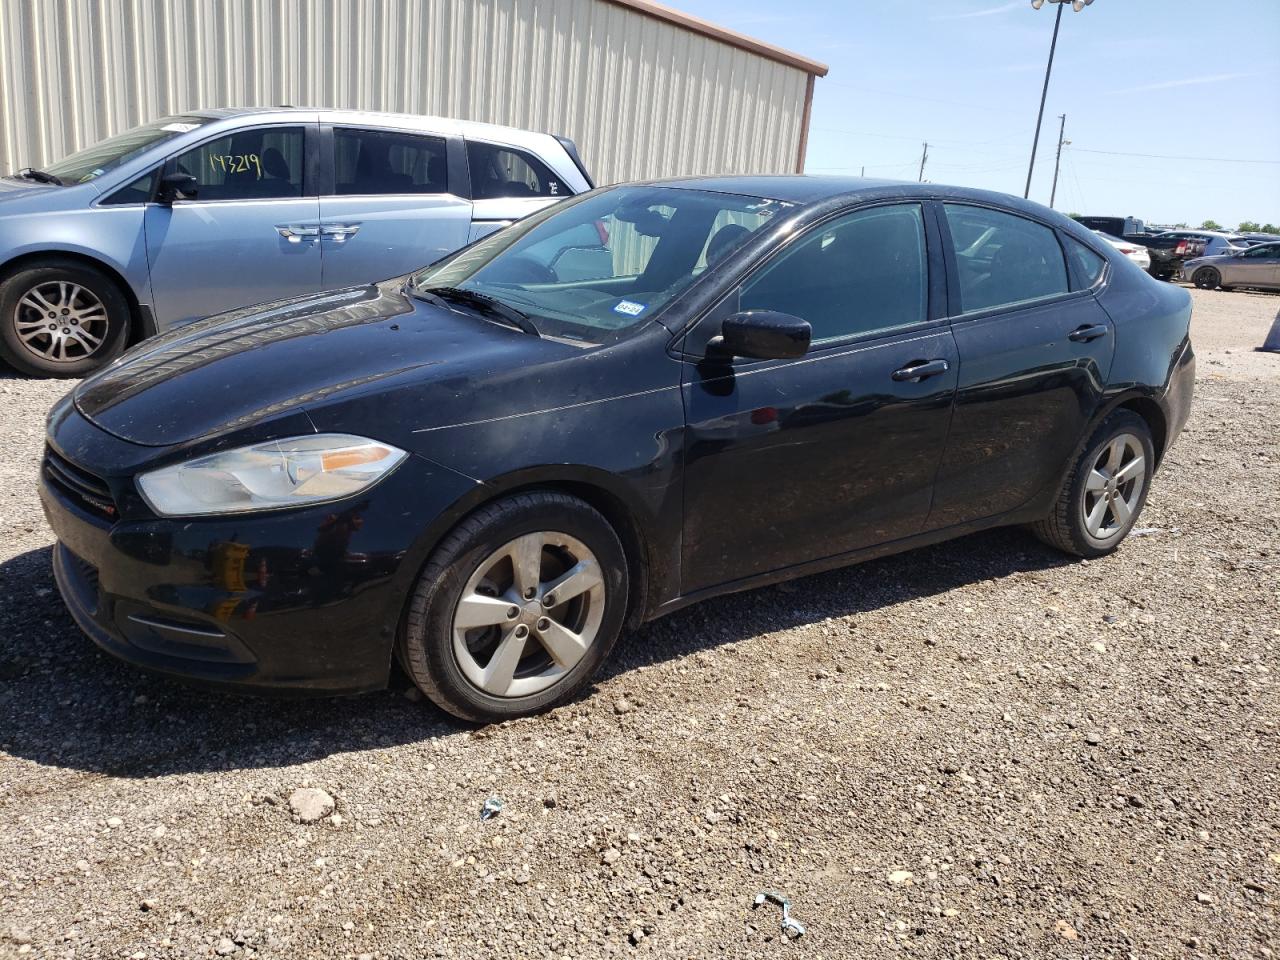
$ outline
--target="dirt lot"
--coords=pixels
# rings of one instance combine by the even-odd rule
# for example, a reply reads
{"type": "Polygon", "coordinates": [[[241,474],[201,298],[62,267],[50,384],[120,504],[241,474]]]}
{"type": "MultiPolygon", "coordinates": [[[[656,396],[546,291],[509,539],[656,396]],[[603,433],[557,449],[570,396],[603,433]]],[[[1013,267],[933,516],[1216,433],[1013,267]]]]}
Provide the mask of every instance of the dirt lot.
{"type": "Polygon", "coordinates": [[[590,958],[631,954],[673,958],[800,957],[1271,957],[1280,940],[1280,355],[1253,353],[1280,308],[1278,296],[1194,291],[1200,379],[1194,418],[1158,476],[1141,525],[1153,529],[1101,562],[1070,562],[1017,531],[1001,531],[689,609],[624,640],[615,663],[589,696],[551,715],[481,730],[462,727],[398,690],[340,702],[257,700],[199,691],[144,675],[98,653],[63,613],[49,574],[50,536],[33,493],[46,409],[67,385],[0,378],[0,415],[8,448],[0,478],[0,956],[590,958]],[[336,797],[337,814],[312,825],[296,822],[287,798],[305,784],[336,797]],[[808,934],[786,942],[775,906],[751,910],[756,891],[786,892],[808,934]],[[481,823],[478,811],[491,794],[506,800],[500,816],[481,823]]]}

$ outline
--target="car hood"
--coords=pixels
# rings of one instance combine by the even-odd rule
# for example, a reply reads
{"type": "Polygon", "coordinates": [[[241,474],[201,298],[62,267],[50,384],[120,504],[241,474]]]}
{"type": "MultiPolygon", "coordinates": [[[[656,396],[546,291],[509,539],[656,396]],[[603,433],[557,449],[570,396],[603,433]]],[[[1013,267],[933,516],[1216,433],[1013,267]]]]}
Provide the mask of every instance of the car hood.
{"type": "Polygon", "coordinates": [[[0,177],[0,212],[4,212],[4,204],[11,203],[20,199],[31,197],[40,194],[48,194],[65,188],[52,184],[47,184],[21,179],[14,179],[7,177],[0,177]]]}
{"type": "Polygon", "coordinates": [[[411,388],[418,399],[406,430],[458,422],[483,405],[470,391],[481,379],[518,373],[581,352],[581,347],[537,337],[406,296],[402,279],[244,309],[197,322],[147,341],[80,385],[74,395],[75,406],[86,418],[117,437],[150,447],[182,444],[359,397],[411,388]]]}

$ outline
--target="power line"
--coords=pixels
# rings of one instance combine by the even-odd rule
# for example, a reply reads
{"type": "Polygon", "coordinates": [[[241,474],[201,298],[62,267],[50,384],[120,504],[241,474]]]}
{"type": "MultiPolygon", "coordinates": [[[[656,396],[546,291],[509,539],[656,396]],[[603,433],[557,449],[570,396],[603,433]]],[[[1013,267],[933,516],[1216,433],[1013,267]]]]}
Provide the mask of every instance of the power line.
{"type": "Polygon", "coordinates": [[[1159,155],[1090,149],[1075,147],[1076,152],[1152,159],[1239,163],[1266,164],[1280,164],[1280,160],[1188,156],[1174,155],[1159,155]]]}

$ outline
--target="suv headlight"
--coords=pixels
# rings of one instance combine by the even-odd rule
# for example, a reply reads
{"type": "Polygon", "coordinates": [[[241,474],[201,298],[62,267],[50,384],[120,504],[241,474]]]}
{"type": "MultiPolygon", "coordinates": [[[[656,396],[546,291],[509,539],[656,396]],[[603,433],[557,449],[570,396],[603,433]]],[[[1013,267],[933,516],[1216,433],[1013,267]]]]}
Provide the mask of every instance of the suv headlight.
{"type": "Polygon", "coordinates": [[[278,440],[223,452],[141,474],[136,478],[141,494],[153,511],[162,516],[191,516],[258,511],[311,504],[348,497],[370,487],[396,468],[407,456],[406,452],[388,444],[352,435],[322,434],[278,440]]]}

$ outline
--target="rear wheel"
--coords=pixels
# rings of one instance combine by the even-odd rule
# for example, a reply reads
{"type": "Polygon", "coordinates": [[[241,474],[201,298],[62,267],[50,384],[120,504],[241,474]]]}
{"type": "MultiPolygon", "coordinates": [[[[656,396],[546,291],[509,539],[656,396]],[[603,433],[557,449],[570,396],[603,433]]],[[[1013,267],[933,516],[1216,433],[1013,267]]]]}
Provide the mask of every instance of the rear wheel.
{"type": "Polygon", "coordinates": [[[1215,289],[1220,286],[1221,280],[1221,274],[1215,267],[1203,267],[1195,271],[1192,277],[1192,281],[1197,288],[1201,289],[1210,290],[1215,289]]]}
{"type": "Polygon", "coordinates": [[[1119,410],[1107,417],[1094,433],[1078,458],[1049,517],[1031,527],[1040,539],[1068,553],[1087,558],[1102,556],[1113,551],[1133,528],[1145,503],[1154,466],[1154,448],[1147,422],[1131,411],[1119,410]]]}
{"type": "Polygon", "coordinates": [[[621,630],[627,605],[627,558],[614,530],[596,510],[574,497],[548,491],[513,496],[480,509],[445,539],[426,566],[412,595],[400,644],[401,659],[412,680],[435,704],[465,720],[495,722],[544,710],[567,700],[585,685],[611,650],[621,630]]]}
{"type": "Polygon", "coordinates": [[[0,281],[0,356],[22,373],[45,377],[80,377],[118,357],[126,345],[130,316],[129,304],[116,283],[100,270],[75,261],[51,260],[18,269],[0,281]]]}

